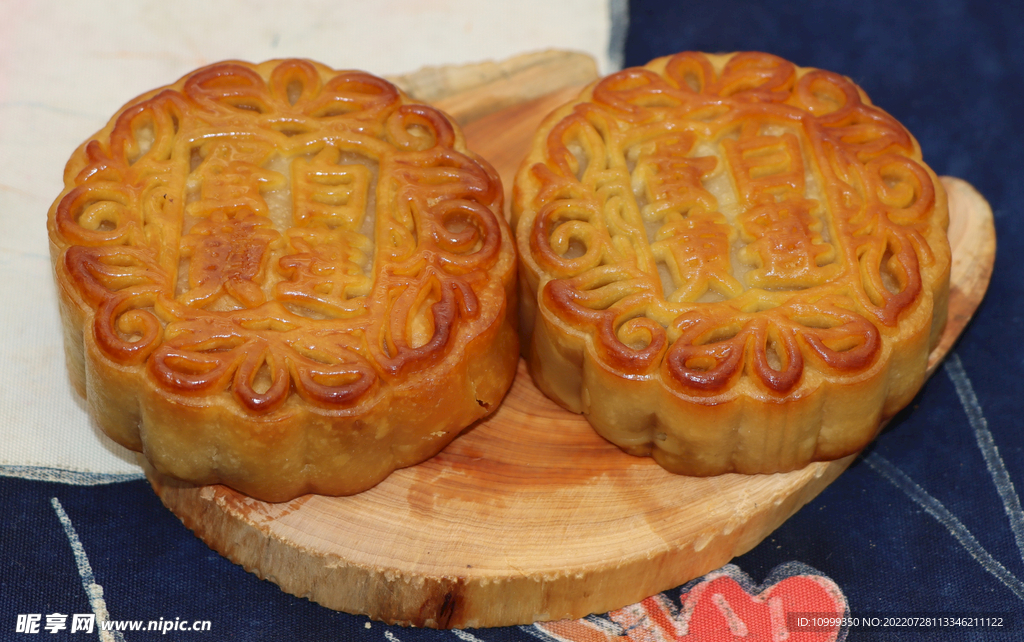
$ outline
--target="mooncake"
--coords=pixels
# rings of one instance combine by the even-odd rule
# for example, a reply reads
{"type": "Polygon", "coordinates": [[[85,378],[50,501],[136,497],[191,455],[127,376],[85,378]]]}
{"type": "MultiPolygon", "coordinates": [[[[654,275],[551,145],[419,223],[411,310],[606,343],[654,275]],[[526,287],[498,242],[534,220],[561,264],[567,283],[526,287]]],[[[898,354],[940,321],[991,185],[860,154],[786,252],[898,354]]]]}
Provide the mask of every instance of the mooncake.
{"type": "Polygon", "coordinates": [[[280,502],[307,493],[346,495],[370,488],[394,470],[432,457],[471,423],[495,410],[513,380],[518,359],[514,240],[503,214],[503,188],[492,166],[468,150],[458,127],[439,110],[412,101],[390,83],[361,71],[338,71],[303,59],[261,63],[227,62],[211,65],[130,102],[73,154],[64,172],[65,188],[49,212],[48,227],[71,378],[100,428],[118,443],[143,454],[159,472],[192,484],[222,483],[258,499],[280,502]]]}
{"type": "Polygon", "coordinates": [[[587,87],[577,99],[553,112],[542,124],[515,181],[512,211],[520,259],[521,341],[531,374],[540,389],[567,409],[583,414],[600,435],[633,455],[649,455],[670,472],[691,475],[775,473],[856,453],[873,439],[883,421],[908,404],[925,380],[927,358],[945,323],[950,269],[947,196],[912,135],[847,77],[829,71],[800,67],[773,55],[751,52],[716,55],[685,52],[615,73],[587,87]]]}

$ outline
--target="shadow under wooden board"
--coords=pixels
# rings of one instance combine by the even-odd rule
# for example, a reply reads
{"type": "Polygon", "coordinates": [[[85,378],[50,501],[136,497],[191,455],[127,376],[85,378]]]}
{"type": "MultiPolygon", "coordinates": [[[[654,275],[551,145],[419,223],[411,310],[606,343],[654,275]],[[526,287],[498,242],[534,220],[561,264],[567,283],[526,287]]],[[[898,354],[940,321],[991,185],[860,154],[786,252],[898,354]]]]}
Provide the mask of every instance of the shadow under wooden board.
{"type": "MultiPolygon", "coordinates": [[[[448,628],[499,626],[577,617],[618,608],[700,576],[751,549],[842,473],[855,456],[784,474],[695,478],[669,474],[648,458],[631,457],[595,434],[583,417],[565,411],[542,395],[534,386],[522,362],[511,391],[499,409],[428,462],[396,472],[372,490],[350,497],[305,496],[278,505],[258,501],[223,486],[190,487],[160,476],[141,459],[154,488],[166,506],[213,549],[292,594],[304,596],[327,607],[393,623],[448,628]]],[[[949,322],[928,366],[933,372],[968,322],[987,289],[996,250],[991,208],[971,186],[956,178],[942,178],[950,199],[953,258],[949,322]]],[[[568,89],[482,117],[465,127],[470,147],[493,162],[508,186],[536,125],[549,110],[573,96],[577,89],[568,89]]]]}

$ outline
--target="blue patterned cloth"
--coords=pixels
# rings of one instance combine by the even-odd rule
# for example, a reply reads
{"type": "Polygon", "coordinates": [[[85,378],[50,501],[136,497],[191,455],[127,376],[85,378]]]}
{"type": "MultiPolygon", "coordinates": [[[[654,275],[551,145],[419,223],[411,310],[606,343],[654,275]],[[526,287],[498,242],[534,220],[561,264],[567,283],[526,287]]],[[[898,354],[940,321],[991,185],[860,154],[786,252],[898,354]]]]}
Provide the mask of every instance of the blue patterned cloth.
{"type": "MultiPolygon", "coordinates": [[[[749,0],[632,1],[626,51],[627,66],[682,50],[762,50],[799,64],[839,71],[860,84],[876,103],[906,125],[920,141],[926,160],[938,174],[964,178],[986,196],[994,209],[999,249],[989,293],[961,340],[918,397],[847,472],[761,544],[723,571],[751,593],[779,585],[794,573],[828,578],[845,598],[850,616],[882,615],[989,616],[1005,618],[1003,629],[980,629],[963,625],[934,630],[888,628],[884,632],[846,627],[839,636],[851,639],[947,640],[1024,639],[1024,514],[1019,497],[1024,485],[1024,438],[1021,415],[1024,396],[1024,231],[1019,217],[1024,209],[1024,18],[1018,3],[953,0],[876,0],[755,3],[749,0]]],[[[512,627],[461,632],[404,629],[333,611],[287,594],[211,551],[165,509],[144,480],[91,478],[5,468],[0,485],[0,640],[93,639],[99,632],[71,631],[72,617],[106,608],[111,619],[169,622],[168,632],[125,632],[110,639],[239,640],[343,640],[432,641],[577,640],[579,628],[512,627]],[[208,620],[210,631],[183,632],[180,626],[208,620]],[[63,630],[46,616],[67,615],[63,630]]],[[[660,629],[625,612],[586,620],[591,631],[656,640],[660,629]]],[[[666,593],[651,605],[678,619],[680,607],[708,578],[666,593]]]]}

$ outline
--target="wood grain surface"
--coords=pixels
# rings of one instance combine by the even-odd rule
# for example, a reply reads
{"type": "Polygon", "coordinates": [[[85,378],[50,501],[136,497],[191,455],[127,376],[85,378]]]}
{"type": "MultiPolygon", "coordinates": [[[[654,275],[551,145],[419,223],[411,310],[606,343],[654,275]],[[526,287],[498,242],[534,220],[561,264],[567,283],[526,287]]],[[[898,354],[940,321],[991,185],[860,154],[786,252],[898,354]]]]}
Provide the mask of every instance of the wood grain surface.
{"type": "MultiPolygon", "coordinates": [[[[523,363],[508,397],[495,413],[466,432],[434,459],[395,473],[373,489],[352,497],[305,496],[279,505],[260,502],[222,486],[191,487],[163,477],[147,466],[149,480],[164,503],[213,549],[288,592],[337,609],[392,623],[447,628],[498,626],[577,617],[618,608],[700,576],[752,548],[837,477],[855,457],[818,464],[787,474],[693,478],[668,474],[650,459],[628,456],[595,434],[585,420],[548,401],[533,385],[523,363]]],[[[995,237],[991,211],[984,199],[962,180],[942,178],[950,197],[953,275],[948,326],[929,364],[933,371],[961,333],[985,293],[994,260],[995,237]]],[[[508,186],[536,125],[549,110],[578,91],[571,88],[478,118],[465,128],[471,147],[494,163],[508,186]]]]}

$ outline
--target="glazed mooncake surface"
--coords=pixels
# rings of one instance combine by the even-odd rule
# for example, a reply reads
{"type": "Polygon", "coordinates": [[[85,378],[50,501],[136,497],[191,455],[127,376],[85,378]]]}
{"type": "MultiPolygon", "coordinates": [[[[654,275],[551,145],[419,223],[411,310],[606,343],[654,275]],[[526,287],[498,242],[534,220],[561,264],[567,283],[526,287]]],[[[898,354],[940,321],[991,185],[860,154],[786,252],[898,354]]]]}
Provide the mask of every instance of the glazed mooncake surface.
{"type": "Polygon", "coordinates": [[[223,483],[257,498],[279,502],[304,493],[349,494],[368,489],[396,469],[431,457],[474,421],[494,410],[512,382],[518,357],[515,323],[515,249],[502,209],[503,191],[494,169],[466,148],[461,132],[441,111],[412,101],[390,83],[360,71],[336,71],[304,59],[258,63],[228,62],[212,65],[130,102],[72,156],[65,171],[65,189],[49,212],[49,229],[71,377],[103,431],[126,447],[143,452],[159,472],[196,484],[223,483]]]}
{"type": "Polygon", "coordinates": [[[786,471],[857,452],[873,439],[882,421],[907,405],[924,381],[927,358],[945,323],[950,265],[946,195],[911,134],[846,77],[759,53],[715,55],[686,52],[613,74],[595,83],[544,121],[516,178],[513,217],[521,259],[521,337],[532,376],[542,391],[570,410],[583,413],[600,434],[629,453],[652,456],[669,471],[691,475],[786,471]]]}

